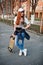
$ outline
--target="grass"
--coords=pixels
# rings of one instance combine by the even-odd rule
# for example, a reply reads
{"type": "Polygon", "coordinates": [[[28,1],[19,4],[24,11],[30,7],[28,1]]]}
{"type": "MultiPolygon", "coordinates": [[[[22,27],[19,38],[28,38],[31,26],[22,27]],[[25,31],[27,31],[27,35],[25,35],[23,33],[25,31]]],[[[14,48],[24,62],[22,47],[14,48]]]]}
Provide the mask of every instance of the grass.
{"type": "MultiPolygon", "coordinates": [[[[40,33],[40,26],[38,25],[31,24],[30,28],[28,29],[34,31],[38,33],[40,33]]],[[[13,19],[11,22],[11,20],[7,20],[3,19],[5,20],[1,19],[0,18],[0,22],[6,23],[6,24],[14,26],[13,25],[13,21],[14,23],[13,19]]]]}
{"type": "Polygon", "coordinates": [[[13,19],[12,21],[10,20],[0,19],[0,22],[2,22],[9,25],[13,25],[13,19]]]}
{"type": "Polygon", "coordinates": [[[35,21],[40,21],[42,19],[39,18],[35,18],[35,21]]]}
{"type": "Polygon", "coordinates": [[[31,24],[30,28],[28,29],[35,31],[35,32],[40,33],[40,26],[38,25],[31,24]]]}

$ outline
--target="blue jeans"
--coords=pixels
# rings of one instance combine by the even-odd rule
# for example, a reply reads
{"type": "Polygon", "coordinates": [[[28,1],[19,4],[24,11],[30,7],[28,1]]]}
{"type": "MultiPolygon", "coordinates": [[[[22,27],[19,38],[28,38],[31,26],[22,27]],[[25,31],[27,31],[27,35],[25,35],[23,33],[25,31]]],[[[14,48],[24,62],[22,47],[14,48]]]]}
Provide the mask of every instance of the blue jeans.
{"type": "Polygon", "coordinates": [[[22,31],[22,33],[18,33],[15,38],[15,44],[19,49],[23,50],[24,48],[24,39],[25,35],[22,31]],[[21,40],[22,42],[22,43],[18,41],[21,40]]]}

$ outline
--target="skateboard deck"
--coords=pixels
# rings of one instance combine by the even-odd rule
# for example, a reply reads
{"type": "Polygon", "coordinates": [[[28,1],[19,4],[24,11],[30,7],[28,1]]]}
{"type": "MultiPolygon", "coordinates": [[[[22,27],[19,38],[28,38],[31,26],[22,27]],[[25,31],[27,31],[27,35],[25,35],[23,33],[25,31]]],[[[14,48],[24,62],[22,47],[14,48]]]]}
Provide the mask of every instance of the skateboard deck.
{"type": "Polygon", "coordinates": [[[11,35],[10,39],[8,48],[11,53],[14,47],[14,42],[15,38],[12,36],[11,35]]]}

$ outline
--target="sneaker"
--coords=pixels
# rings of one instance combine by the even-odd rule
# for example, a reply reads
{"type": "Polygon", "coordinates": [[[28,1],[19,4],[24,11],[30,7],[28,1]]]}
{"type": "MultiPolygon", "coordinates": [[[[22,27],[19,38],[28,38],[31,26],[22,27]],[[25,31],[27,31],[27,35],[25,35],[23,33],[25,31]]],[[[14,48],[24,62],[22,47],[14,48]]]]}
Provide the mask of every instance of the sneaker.
{"type": "Polygon", "coordinates": [[[27,56],[27,49],[25,49],[23,50],[24,56],[27,56]]]}
{"type": "Polygon", "coordinates": [[[20,56],[22,56],[22,50],[20,50],[19,55],[20,56]]]}

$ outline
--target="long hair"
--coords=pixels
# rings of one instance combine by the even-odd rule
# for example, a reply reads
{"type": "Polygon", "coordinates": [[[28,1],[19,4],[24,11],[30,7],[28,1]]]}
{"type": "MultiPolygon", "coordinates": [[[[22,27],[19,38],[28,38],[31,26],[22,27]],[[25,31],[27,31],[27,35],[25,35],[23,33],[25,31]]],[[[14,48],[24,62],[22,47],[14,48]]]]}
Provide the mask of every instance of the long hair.
{"type": "Polygon", "coordinates": [[[16,25],[19,25],[21,17],[21,12],[18,12],[17,16],[16,25]]]}
{"type": "MultiPolygon", "coordinates": [[[[16,25],[19,25],[20,23],[21,16],[21,12],[18,12],[17,16],[16,25]]],[[[23,18],[24,20],[24,15],[23,18]]]]}

